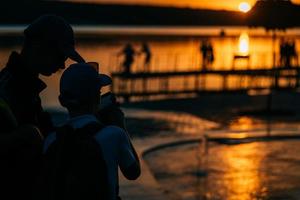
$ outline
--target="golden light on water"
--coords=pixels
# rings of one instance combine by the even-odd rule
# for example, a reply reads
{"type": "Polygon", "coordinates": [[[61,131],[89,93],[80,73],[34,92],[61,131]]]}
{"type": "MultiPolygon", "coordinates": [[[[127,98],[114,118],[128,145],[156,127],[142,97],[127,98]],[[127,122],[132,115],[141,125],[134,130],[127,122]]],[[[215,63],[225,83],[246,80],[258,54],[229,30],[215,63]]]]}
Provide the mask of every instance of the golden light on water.
{"type": "Polygon", "coordinates": [[[254,122],[253,118],[245,116],[241,116],[243,117],[240,117],[232,122],[229,127],[231,128],[229,129],[244,130],[248,130],[253,129],[254,123],[254,122]]]}
{"type": "Polygon", "coordinates": [[[249,35],[246,33],[242,33],[239,38],[239,53],[243,55],[248,55],[249,53],[249,35]]]}
{"type": "Polygon", "coordinates": [[[227,180],[224,186],[224,190],[228,191],[226,199],[231,200],[250,200],[257,199],[254,197],[258,194],[262,196],[267,192],[266,188],[262,187],[261,182],[259,171],[259,167],[263,158],[262,156],[254,156],[260,154],[256,153],[260,150],[257,148],[258,144],[252,143],[254,144],[239,145],[230,149],[224,151],[223,157],[225,162],[224,164],[229,167],[225,171],[223,179],[227,180]]]}
{"type": "Polygon", "coordinates": [[[249,11],[251,8],[250,4],[246,2],[243,2],[239,4],[239,9],[240,11],[245,13],[249,11]]]}

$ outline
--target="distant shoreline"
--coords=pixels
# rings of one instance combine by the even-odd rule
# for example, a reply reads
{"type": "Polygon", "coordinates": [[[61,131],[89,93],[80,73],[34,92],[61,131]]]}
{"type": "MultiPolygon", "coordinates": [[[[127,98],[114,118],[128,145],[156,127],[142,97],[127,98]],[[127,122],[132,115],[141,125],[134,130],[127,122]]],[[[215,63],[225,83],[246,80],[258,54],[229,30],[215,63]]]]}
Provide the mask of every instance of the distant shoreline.
{"type": "MultiPolygon", "coordinates": [[[[73,25],[74,30],[77,35],[80,36],[107,35],[120,36],[128,35],[129,36],[137,35],[142,36],[201,36],[220,37],[221,31],[224,31],[226,37],[234,37],[239,36],[243,32],[247,32],[251,36],[259,36],[261,37],[266,36],[268,37],[272,35],[272,33],[267,31],[263,28],[250,28],[246,26],[128,26],[100,25],[73,25]]],[[[21,36],[23,31],[27,25],[0,25],[0,36],[21,36]]],[[[298,28],[291,28],[284,31],[277,31],[277,35],[300,36],[300,27],[298,28]]]]}

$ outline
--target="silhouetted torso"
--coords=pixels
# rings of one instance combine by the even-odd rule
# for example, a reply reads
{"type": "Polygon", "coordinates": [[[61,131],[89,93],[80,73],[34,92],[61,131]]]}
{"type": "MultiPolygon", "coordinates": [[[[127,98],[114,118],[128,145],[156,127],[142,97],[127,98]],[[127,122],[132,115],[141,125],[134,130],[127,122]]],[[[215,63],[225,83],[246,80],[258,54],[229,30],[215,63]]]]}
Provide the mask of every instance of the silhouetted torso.
{"type": "MultiPolygon", "coordinates": [[[[10,57],[6,67],[0,72],[0,97],[4,99],[11,109],[17,120],[19,125],[30,124],[38,127],[45,132],[50,130],[52,126],[51,120],[45,118],[40,99],[39,94],[47,86],[41,80],[27,72],[19,54],[15,52],[13,52],[10,57]]],[[[1,194],[9,195],[9,199],[25,199],[30,198],[32,188],[36,172],[40,166],[40,155],[41,151],[39,143],[36,147],[35,145],[29,146],[24,146],[9,152],[0,152],[1,159],[0,172],[1,194]]],[[[2,134],[10,134],[8,133],[1,133],[2,134]]],[[[0,145],[2,145],[0,139],[0,145]]]]}
{"type": "Polygon", "coordinates": [[[19,54],[13,52],[10,57],[6,67],[2,70],[0,74],[1,86],[1,91],[2,95],[9,105],[15,115],[19,124],[23,124],[28,123],[33,124],[39,126],[39,114],[43,111],[41,105],[41,100],[39,94],[42,90],[46,88],[46,84],[37,77],[35,77],[26,71],[19,54]]]}
{"type": "Polygon", "coordinates": [[[292,58],[296,58],[297,60],[297,54],[296,50],[295,43],[294,41],[281,41],[280,46],[280,64],[285,67],[291,67],[291,62],[292,58]]]}
{"type": "Polygon", "coordinates": [[[134,60],[134,56],[135,52],[131,44],[127,44],[123,50],[122,52],[124,53],[125,57],[125,59],[123,63],[124,71],[126,73],[130,73],[131,71],[131,66],[134,60]]]}
{"type": "Polygon", "coordinates": [[[207,70],[209,66],[213,63],[214,59],[213,47],[211,43],[207,41],[203,41],[201,44],[200,49],[202,56],[202,70],[207,70]]]}
{"type": "Polygon", "coordinates": [[[148,64],[150,62],[152,55],[149,47],[145,42],[142,47],[142,52],[145,53],[145,64],[148,64]]]}

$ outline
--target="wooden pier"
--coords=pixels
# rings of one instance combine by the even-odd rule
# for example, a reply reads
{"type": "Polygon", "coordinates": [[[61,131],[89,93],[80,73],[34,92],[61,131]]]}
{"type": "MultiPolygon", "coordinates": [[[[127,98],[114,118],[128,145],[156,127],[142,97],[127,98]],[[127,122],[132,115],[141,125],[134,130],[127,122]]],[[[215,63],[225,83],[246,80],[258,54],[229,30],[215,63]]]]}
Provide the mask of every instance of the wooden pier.
{"type": "Polygon", "coordinates": [[[207,93],[230,92],[246,92],[250,90],[259,90],[270,89],[270,88],[279,90],[290,89],[297,89],[300,85],[300,67],[292,67],[288,68],[284,67],[277,67],[270,69],[256,69],[234,70],[216,70],[194,71],[183,71],[161,72],[146,72],[148,73],[140,72],[127,74],[123,73],[112,73],[112,77],[113,81],[112,90],[118,97],[122,97],[125,101],[129,101],[133,97],[145,97],[162,95],[167,96],[183,94],[200,94],[207,93]],[[222,86],[217,89],[206,87],[208,79],[211,75],[216,75],[222,79],[222,86]],[[233,88],[229,88],[229,78],[233,76],[236,77],[242,82],[246,77],[251,80],[246,86],[237,86],[233,88]],[[267,78],[272,82],[267,86],[259,86],[257,79],[260,78],[267,78]],[[281,79],[289,83],[284,86],[280,84],[281,79]],[[177,88],[171,87],[175,84],[179,84],[177,88]],[[182,79],[181,83],[173,79],[182,79]],[[157,87],[154,87],[154,82],[156,82],[157,87]]]}

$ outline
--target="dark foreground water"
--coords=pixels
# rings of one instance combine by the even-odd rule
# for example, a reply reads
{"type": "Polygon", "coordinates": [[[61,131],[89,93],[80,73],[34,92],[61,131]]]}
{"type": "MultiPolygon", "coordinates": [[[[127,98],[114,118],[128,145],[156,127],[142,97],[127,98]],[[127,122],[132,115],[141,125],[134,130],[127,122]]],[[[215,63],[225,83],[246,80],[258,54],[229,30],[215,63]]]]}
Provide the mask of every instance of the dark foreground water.
{"type": "Polygon", "coordinates": [[[173,147],[154,152],[146,156],[146,161],[149,165],[155,176],[161,184],[165,191],[177,199],[192,200],[200,199],[213,200],[264,200],[268,199],[277,200],[289,200],[300,199],[300,141],[296,140],[284,141],[258,142],[246,144],[232,145],[225,145],[209,144],[209,149],[206,154],[201,145],[195,144],[173,147]]]}

